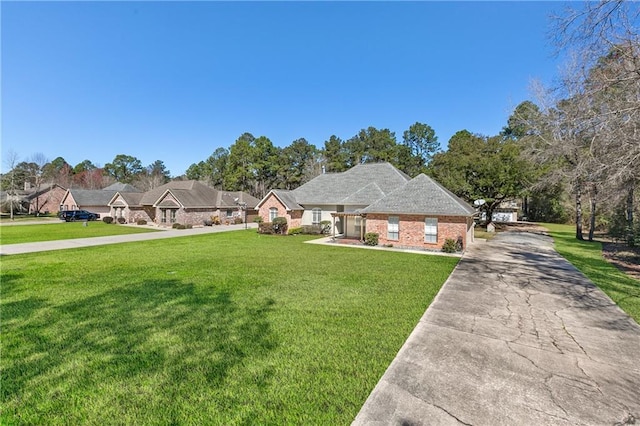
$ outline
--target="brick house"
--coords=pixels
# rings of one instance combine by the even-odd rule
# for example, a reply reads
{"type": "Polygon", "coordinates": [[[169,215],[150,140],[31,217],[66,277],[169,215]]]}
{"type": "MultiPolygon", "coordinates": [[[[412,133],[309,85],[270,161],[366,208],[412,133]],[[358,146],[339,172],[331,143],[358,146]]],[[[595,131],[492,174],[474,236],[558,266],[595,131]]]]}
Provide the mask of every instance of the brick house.
{"type": "Polygon", "coordinates": [[[203,225],[206,220],[211,220],[214,215],[220,218],[220,223],[231,223],[239,219],[250,221],[256,216],[255,207],[259,200],[246,193],[239,191],[223,191],[212,188],[197,180],[173,181],[144,193],[134,193],[123,191],[117,191],[107,203],[110,210],[109,215],[115,218],[122,217],[128,223],[135,223],[138,219],[143,219],[161,226],[170,226],[174,223],[189,225],[203,225]]]}
{"type": "Polygon", "coordinates": [[[458,241],[462,244],[463,249],[474,240],[474,225],[473,216],[476,210],[425,174],[420,174],[400,188],[365,208],[360,211],[366,218],[367,232],[374,232],[379,234],[379,243],[384,244],[391,244],[400,246],[441,249],[446,239],[452,239],[458,241]]]}
{"type": "Polygon", "coordinates": [[[268,223],[276,217],[286,217],[290,228],[319,223],[324,220],[331,220],[331,233],[347,238],[362,238],[366,232],[378,232],[380,244],[392,244],[396,246],[429,249],[440,249],[447,238],[461,241],[463,248],[473,241],[473,216],[476,212],[473,208],[429,177],[422,174],[413,179],[388,163],[358,165],[344,172],[323,174],[292,191],[272,190],[257,204],[258,214],[268,223]]]}
{"type": "Polygon", "coordinates": [[[28,193],[25,196],[25,201],[28,202],[28,213],[36,215],[50,213],[58,213],[67,190],[58,184],[51,184],[49,185],[45,185],[40,188],[28,193]]]}
{"type": "Polygon", "coordinates": [[[108,216],[110,212],[110,209],[107,204],[117,191],[112,189],[105,188],[105,189],[96,190],[78,189],[68,189],[60,203],[60,211],[73,210],[86,210],[100,214],[100,217],[108,216]]]}

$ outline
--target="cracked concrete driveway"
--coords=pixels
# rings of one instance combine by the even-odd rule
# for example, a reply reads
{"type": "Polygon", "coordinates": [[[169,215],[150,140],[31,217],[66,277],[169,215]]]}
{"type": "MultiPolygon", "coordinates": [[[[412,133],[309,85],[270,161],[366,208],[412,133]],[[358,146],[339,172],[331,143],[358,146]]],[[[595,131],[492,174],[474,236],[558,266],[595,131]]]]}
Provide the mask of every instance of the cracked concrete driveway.
{"type": "Polygon", "coordinates": [[[353,424],[442,425],[618,425],[640,423],[640,327],[584,276],[554,251],[551,238],[539,235],[512,232],[500,234],[490,242],[475,244],[465,255],[365,403],[353,424]]]}

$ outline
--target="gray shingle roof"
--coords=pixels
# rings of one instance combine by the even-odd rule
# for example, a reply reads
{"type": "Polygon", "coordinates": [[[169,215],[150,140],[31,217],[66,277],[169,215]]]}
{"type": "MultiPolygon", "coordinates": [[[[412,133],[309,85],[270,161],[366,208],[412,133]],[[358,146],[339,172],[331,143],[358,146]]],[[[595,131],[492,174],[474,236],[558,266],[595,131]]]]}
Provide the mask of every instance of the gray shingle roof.
{"type": "Polygon", "coordinates": [[[241,191],[217,191],[218,193],[217,203],[216,206],[220,208],[233,208],[238,207],[235,200],[238,199],[238,203],[246,203],[246,207],[249,209],[254,209],[260,200],[248,194],[241,191]]]}
{"type": "Polygon", "coordinates": [[[284,203],[286,208],[290,210],[304,210],[304,208],[297,203],[294,196],[291,191],[285,190],[273,190],[272,192],[284,203]]]}
{"type": "Polygon", "coordinates": [[[188,180],[186,181],[173,181],[142,194],[138,204],[143,205],[154,205],[168,190],[185,208],[233,208],[237,207],[234,199],[238,198],[239,202],[245,202],[250,210],[256,207],[259,200],[252,196],[241,191],[220,191],[196,180],[188,180]]]}
{"type": "Polygon", "coordinates": [[[339,173],[332,173],[320,175],[291,192],[298,204],[352,204],[366,205],[376,201],[386,194],[388,194],[403,185],[410,180],[408,176],[388,163],[374,163],[357,165],[347,171],[339,173]],[[372,186],[365,190],[372,182],[377,188],[372,186]]]}
{"type": "Polygon", "coordinates": [[[378,201],[361,210],[362,213],[379,213],[412,214],[443,215],[452,216],[471,216],[476,212],[472,207],[438,183],[424,174],[420,174],[400,188],[399,188],[378,201]]]}
{"type": "Polygon", "coordinates": [[[117,182],[113,184],[102,189],[105,190],[111,190],[121,192],[139,193],[144,192],[129,184],[119,183],[121,182],[117,182]]]}
{"type": "Polygon", "coordinates": [[[109,190],[96,190],[74,189],[70,189],[69,191],[73,197],[76,203],[79,207],[96,206],[107,206],[117,191],[109,190]]]}

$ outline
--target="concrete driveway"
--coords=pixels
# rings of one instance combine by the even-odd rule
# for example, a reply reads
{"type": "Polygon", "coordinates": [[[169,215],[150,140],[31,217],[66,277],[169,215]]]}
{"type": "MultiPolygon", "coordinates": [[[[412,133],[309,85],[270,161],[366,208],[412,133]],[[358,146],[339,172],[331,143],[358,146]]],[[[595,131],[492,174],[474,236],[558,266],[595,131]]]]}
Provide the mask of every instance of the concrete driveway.
{"type": "Polygon", "coordinates": [[[640,423],[640,327],[584,276],[555,252],[550,237],[524,233],[502,233],[490,242],[475,244],[465,255],[375,388],[354,421],[354,425],[620,425],[640,423]]]}

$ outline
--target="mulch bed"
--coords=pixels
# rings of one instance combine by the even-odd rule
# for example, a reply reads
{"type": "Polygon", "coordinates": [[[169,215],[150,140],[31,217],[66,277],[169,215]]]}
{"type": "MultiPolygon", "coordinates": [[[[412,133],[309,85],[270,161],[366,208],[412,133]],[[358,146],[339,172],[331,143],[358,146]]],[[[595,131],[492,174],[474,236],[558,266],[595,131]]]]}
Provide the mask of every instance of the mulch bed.
{"type": "Polygon", "coordinates": [[[625,273],[635,278],[640,280],[640,247],[629,248],[626,244],[607,242],[602,241],[603,253],[603,257],[609,262],[625,273]]]}

